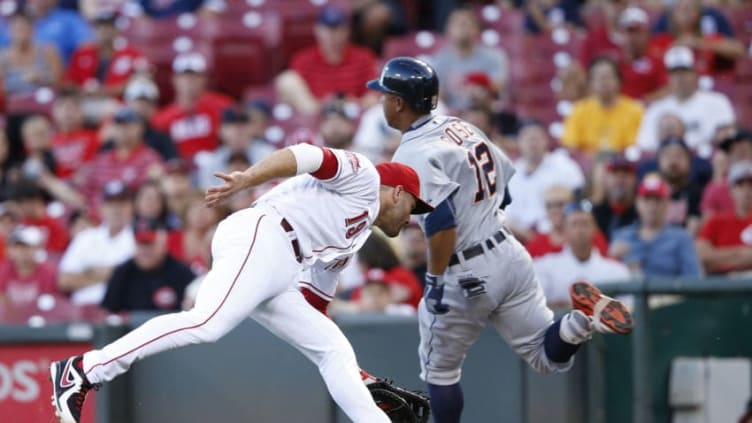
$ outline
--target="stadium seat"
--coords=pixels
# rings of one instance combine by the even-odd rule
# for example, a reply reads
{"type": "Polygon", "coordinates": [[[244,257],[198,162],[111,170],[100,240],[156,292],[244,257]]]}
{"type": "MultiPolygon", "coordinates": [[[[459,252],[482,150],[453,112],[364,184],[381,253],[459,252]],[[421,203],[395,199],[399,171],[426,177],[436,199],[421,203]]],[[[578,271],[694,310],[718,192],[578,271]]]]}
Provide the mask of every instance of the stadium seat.
{"type": "Polygon", "coordinates": [[[10,95],[5,97],[5,112],[8,114],[15,114],[38,113],[50,116],[51,112],[52,104],[56,95],[53,90],[48,88],[39,88],[34,93],[10,95]]]}
{"type": "Polygon", "coordinates": [[[389,37],[384,44],[383,52],[382,56],[386,59],[399,56],[412,56],[419,57],[432,55],[444,45],[445,41],[442,35],[437,32],[423,31],[419,31],[396,37],[389,37]]]}
{"type": "Polygon", "coordinates": [[[524,12],[520,10],[509,8],[501,8],[492,4],[479,7],[478,14],[485,28],[494,29],[502,36],[514,35],[523,33],[525,17],[524,12]]]}
{"type": "MultiPolygon", "coordinates": [[[[350,2],[346,0],[287,0],[283,2],[270,0],[245,0],[250,5],[252,10],[275,13],[281,17],[282,29],[282,53],[285,63],[297,51],[315,43],[313,28],[318,18],[320,10],[326,5],[333,4],[338,6],[349,12],[351,8],[350,2]]],[[[239,2],[242,0],[234,0],[239,2]]]]}
{"type": "Polygon", "coordinates": [[[213,66],[214,70],[211,74],[211,85],[220,91],[237,96],[242,93],[247,86],[253,84],[261,84],[267,82],[272,78],[274,69],[269,62],[270,51],[262,40],[236,36],[223,36],[214,38],[212,47],[213,51],[213,66]]]}

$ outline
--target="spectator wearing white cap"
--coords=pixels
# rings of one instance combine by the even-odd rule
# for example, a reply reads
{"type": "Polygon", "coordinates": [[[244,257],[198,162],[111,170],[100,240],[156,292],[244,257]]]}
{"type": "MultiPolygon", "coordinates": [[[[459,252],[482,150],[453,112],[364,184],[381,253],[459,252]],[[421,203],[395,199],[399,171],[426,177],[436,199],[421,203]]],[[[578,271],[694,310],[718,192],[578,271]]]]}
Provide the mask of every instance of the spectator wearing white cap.
{"type": "Polygon", "coordinates": [[[668,113],[674,114],[680,118],[686,128],[685,139],[688,146],[694,150],[704,146],[710,146],[718,128],[735,123],[736,119],[732,105],[727,97],[721,93],[699,89],[698,80],[698,75],[695,65],[695,57],[691,49],[684,46],[676,46],[668,50],[664,57],[664,64],[669,73],[669,95],[650,104],[645,113],[637,137],[637,146],[643,151],[651,152],[656,150],[660,143],[659,134],[659,125],[661,117],[668,113]]]}
{"type": "Polygon", "coordinates": [[[699,256],[708,273],[723,273],[752,270],[752,161],[743,160],[733,164],[729,169],[728,180],[734,205],[733,211],[713,214],[703,225],[698,235],[696,243],[699,256]]]}
{"type": "Polygon", "coordinates": [[[628,7],[621,14],[618,22],[622,39],[620,54],[618,60],[623,78],[622,85],[622,92],[626,95],[637,99],[650,100],[657,98],[665,94],[665,85],[667,81],[667,74],[661,57],[650,54],[649,50],[651,38],[649,16],[643,9],[636,7],[628,7]]]}
{"type": "Polygon", "coordinates": [[[209,91],[206,86],[208,65],[204,56],[197,52],[181,53],[172,62],[173,77],[172,81],[175,89],[175,101],[158,112],[152,117],[152,124],[155,128],[168,134],[176,144],[180,157],[191,161],[197,152],[215,149],[218,145],[218,130],[222,111],[233,103],[229,97],[215,92],[209,91]]]}
{"type": "Polygon", "coordinates": [[[8,242],[8,258],[0,262],[0,304],[5,303],[13,307],[21,307],[34,304],[40,295],[58,293],[56,282],[56,270],[53,264],[41,255],[44,236],[40,228],[19,226],[12,233],[8,242]]]}
{"type": "Polygon", "coordinates": [[[128,81],[123,97],[126,105],[134,110],[143,118],[145,123],[144,136],[145,143],[159,153],[163,160],[168,161],[179,157],[177,149],[172,139],[165,133],[154,128],[151,123],[151,120],[158,110],[159,90],[156,84],[150,79],[144,76],[137,76],[128,81]]]}

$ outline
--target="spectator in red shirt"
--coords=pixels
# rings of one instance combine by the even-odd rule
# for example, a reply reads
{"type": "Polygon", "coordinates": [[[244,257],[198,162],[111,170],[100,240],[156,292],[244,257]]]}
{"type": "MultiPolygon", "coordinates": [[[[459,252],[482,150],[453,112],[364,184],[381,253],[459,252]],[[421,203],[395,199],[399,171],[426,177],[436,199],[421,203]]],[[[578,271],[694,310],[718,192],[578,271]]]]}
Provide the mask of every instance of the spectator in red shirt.
{"type": "Polygon", "coordinates": [[[752,131],[741,128],[734,130],[718,144],[719,149],[715,153],[713,162],[714,178],[707,185],[704,189],[700,206],[703,218],[706,219],[717,213],[729,212],[733,210],[733,201],[724,169],[727,171],[728,167],[739,161],[748,160],[752,161],[752,131]]]}
{"type": "Polygon", "coordinates": [[[0,303],[5,302],[12,306],[21,307],[33,304],[41,294],[57,294],[56,281],[56,269],[49,261],[38,261],[38,250],[43,243],[44,236],[39,228],[19,226],[13,233],[9,241],[8,250],[8,259],[0,262],[0,303]]]}
{"type": "Polygon", "coordinates": [[[52,152],[56,165],[56,175],[60,178],[67,178],[74,174],[81,166],[94,158],[99,148],[99,140],[96,132],[84,127],[81,109],[81,98],[77,90],[60,90],[55,100],[52,111],[56,132],[53,136],[52,143],[52,152]]]}
{"type": "Polygon", "coordinates": [[[207,79],[207,62],[202,54],[195,52],[179,54],[172,63],[173,75],[173,83],[175,90],[175,99],[173,103],[158,112],[152,119],[152,124],[155,129],[167,133],[176,144],[181,157],[187,160],[192,160],[195,154],[202,151],[215,149],[218,145],[218,130],[222,111],[233,104],[231,99],[221,94],[209,91],[206,87],[207,79]]]}
{"type": "Polygon", "coordinates": [[[146,66],[146,60],[138,49],[130,45],[121,37],[115,23],[117,16],[116,12],[106,10],[97,14],[92,21],[95,36],[93,42],[84,44],[74,51],[69,63],[65,77],[65,82],[83,89],[89,93],[97,93],[119,97],[123,92],[127,80],[137,68],[146,66]]]}
{"type": "Polygon", "coordinates": [[[661,57],[672,47],[676,45],[685,46],[693,50],[696,61],[696,68],[699,73],[716,75],[733,74],[735,60],[743,56],[744,52],[744,46],[740,41],[733,38],[728,34],[723,34],[714,23],[705,24],[709,21],[705,14],[700,0],[677,0],[667,13],[668,19],[668,31],[656,35],[651,44],[652,54],[656,57],[661,57]]]}
{"type": "Polygon", "coordinates": [[[47,252],[53,255],[60,256],[65,250],[69,241],[67,230],[61,222],[48,214],[44,193],[37,183],[31,180],[21,180],[12,187],[12,201],[20,224],[29,227],[34,227],[39,229],[43,238],[42,245],[47,252]]]}
{"type": "Polygon", "coordinates": [[[649,54],[649,44],[651,36],[649,26],[649,17],[645,11],[636,7],[629,7],[622,12],[619,21],[623,36],[620,54],[618,57],[618,61],[622,75],[622,93],[631,97],[648,101],[655,99],[662,95],[668,80],[667,72],[663,63],[662,56],[654,56],[649,54]]]}
{"type": "Polygon", "coordinates": [[[700,231],[696,243],[698,254],[706,270],[710,273],[722,273],[752,270],[752,161],[745,160],[736,163],[730,167],[728,179],[734,204],[734,211],[725,213],[719,213],[712,216],[705,222],[700,231]]]}
{"type": "MultiPolygon", "coordinates": [[[[574,192],[569,188],[562,185],[554,185],[547,189],[544,194],[544,200],[546,211],[547,219],[551,226],[550,231],[535,233],[530,240],[525,245],[532,258],[539,257],[548,254],[561,252],[565,244],[565,217],[564,209],[566,205],[574,202],[574,192]]],[[[596,247],[603,256],[607,256],[608,243],[601,231],[596,229],[593,241],[594,247],[596,247]]]]}
{"type": "Polygon", "coordinates": [[[120,180],[133,190],[142,182],[147,179],[160,176],[163,171],[163,162],[159,155],[144,143],[143,136],[145,123],[139,114],[130,108],[124,107],[115,113],[113,139],[114,146],[112,150],[99,153],[96,158],[83,167],[74,177],[74,181],[92,206],[99,204],[104,187],[107,182],[115,180],[120,180]]]}
{"type": "Polygon", "coordinates": [[[300,111],[307,114],[315,114],[321,106],[320,102],[329,96],[336,94],[359,98],[364,97],[367,93],[365,83],[374,77],[376,72],[376,58],[370,50],[352,45],[348,41],[350,33],[348,15],[337,6],[330,5],[323,8],[314,30],[317,44],[295,54],[292,58],[289,70],[279,75],[276,84],[280,97],[300,111]]]}
{"type": "Polygon", "coordinates": [[[354,307],[354,311],[373,312],[391,312],[400,310],[399,305],[410,305],[410,311],[414,314],[422,295],[422,286],[412,271],[401,264],[396,254],[387,240],[383,236],[372,234],[358,253],[358,262],[367,282],[384,284],[380,287],[385,289],[385,295],[369,291],[373,288],[367,283],[363,286],[355,289],[351,296],[352,303],[343,307],[339,307],[340,311],[346,311],[354,307]]]}

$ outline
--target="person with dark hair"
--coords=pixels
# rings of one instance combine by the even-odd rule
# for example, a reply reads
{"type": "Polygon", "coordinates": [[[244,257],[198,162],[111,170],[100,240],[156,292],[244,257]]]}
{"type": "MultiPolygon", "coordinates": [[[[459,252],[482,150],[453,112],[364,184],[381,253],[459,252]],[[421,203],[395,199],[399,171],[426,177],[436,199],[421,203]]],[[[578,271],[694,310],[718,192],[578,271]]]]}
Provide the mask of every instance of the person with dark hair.
{"type": "Polygon", "coordinates": [[[134,215],[136,219],[152,221],[169,230],[177,229],[180,225],[180,218],[172,214],[167,207],[167,200],[159,181],[153,180],[144,181],[136,190],[134,197],[134,215]]]}
{"type": "Polygon", "coordinates": [[[687,228],[691,234],[695,234],[699,228],[701,215],[700,206],[703,190],[708,181],[706,177],[693,179],[691,171],[692,159],[694,155],[682,138],[676,137],[670,137],[662,141],[657,153],[658,171],[670,188],[670,197],[666,219],[668,223],[679,225],[687,228]]]}
{"type": "Polygon", "coordinates": [[[42,241],[40,246],[48,252],[56,256],[60,256],[65,250],[68,244],[69,238],[67,230],[60,221],[50,216],[47,211],[47,205],[44,191],[35,181],[26,179],[18,182],[11,187],[11,199],[20,224],[30,227],[34,227],[40,229],[42,236],[42,241]]]}
{"type": "Polygon", "coordinates": [[[56,175],[60,178],[67,178],[74,174],[81,166],[90,161],[96,156],[100,146],[97,132],[84,127],[83,117],[81,107],[81,94],[75,89],[64,89],[59,91],[53,104],[52,114],[56,130],[52,140],[52,150],[56,163],[56,175]]]}
{"type": "Polygon", "coordinates": [[[145,68],[147,64],[147,60],[137,48],[127,43],[126,38],[122,37],[116,23],[118,16],[116,12],[105,8],[97,13],[91,21],[94,31],[94,41],[81,46],[75,50],[69,62],[65,77],[65,83],[78,87],[91,94],[96,93],[118,97],[123,93],[126,84],[131,75],[140,67],[145,68]]]}
{"type": "Polygon", "coordinates": [[[591,92],[590,96],[574,103],[574,107],[570,115],[566,118],[562,144],[571,149],[591,157],[599,153],[616,152],[623,152],[625,148],[633,144],[639,127],[643,112],[643,107],[636,101],[621,94],[621,83],[622,79],[619,67],[612,59],[605,57],[599,57],[592,62],[588,69],[588,78],[591,92]]]}

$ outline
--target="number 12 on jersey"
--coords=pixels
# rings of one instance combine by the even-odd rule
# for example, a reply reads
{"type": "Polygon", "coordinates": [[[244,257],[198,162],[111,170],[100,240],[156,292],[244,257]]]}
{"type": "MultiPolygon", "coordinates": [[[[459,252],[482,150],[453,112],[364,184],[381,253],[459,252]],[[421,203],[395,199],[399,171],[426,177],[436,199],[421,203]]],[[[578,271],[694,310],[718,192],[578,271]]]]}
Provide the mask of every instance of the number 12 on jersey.
{"type": "Polygon", "coordinates": [[[476,203],[493,196],[496,191],[496,176],[495,165],[491,156],[491,152],[488,146],[485,142],[480,142],[474,145],[472,149],[467,151],[468,161],[470,167],[474,169],[477,183],[477,190],[474,197],[474,202],[476,203]]]}

